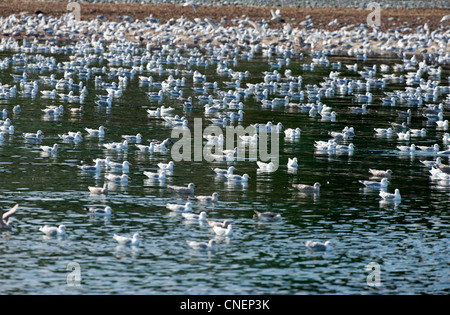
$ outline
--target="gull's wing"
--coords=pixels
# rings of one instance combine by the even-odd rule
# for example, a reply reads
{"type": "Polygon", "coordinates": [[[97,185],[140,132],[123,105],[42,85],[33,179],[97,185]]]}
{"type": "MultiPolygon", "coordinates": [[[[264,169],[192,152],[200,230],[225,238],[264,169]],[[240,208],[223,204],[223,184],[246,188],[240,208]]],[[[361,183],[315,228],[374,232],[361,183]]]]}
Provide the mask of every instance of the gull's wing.
{"type": "Polygon", "coordinates": [[[7,221],[9,217],[13,215],[15,213],[19,206],[19,204],[17,204],[8,211],[2,215],[2,219],[5,221],[7,221]]]}

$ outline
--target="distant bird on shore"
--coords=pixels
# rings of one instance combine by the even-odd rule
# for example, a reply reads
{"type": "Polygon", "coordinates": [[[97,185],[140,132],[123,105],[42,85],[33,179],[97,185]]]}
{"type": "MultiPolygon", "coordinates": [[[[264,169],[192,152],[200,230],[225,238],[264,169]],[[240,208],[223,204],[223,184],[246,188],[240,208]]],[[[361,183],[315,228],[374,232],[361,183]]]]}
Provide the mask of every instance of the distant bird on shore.
{"type": "Polygon", "coordinates": [[[279,20],[280,22],[284,22],[284,20],[281,16],[280,13],[280,9],[275,10],[275,12],[272,8],[271,11],[271,16],[272,14],[271,20],[279,20]]]}
{"type": "Polygon", "coordinates": [[[183,5],[183,7],[192,6],[196,14],[197,10],[197,6],[192,0],[188,1],[190,0],[186,1],[183,5]]]}
{"type": "Polygon", "coordinates": [[[439,21],[442,22],[443,22],[447,20],[450,20],[450,14],[445,16],[439,21]]]}

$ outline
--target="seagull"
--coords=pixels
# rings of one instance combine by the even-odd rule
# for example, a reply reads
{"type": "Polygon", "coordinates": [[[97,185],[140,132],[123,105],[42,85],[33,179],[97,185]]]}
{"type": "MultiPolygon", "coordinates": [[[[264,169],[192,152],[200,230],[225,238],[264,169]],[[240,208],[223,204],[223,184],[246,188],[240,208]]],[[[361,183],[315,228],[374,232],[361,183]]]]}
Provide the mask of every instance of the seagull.
{"type": "Polygon", "coordinates": [[[438,152],[439,150],[439,145],[437,144],[432,145],[434,146],[417,146],[418,149],[422,151],[431,152],[438,152]]]}
{"type": "Polygon", "coordinates": [[[214,29],[215,32],[219,27],[219,25],[212,19],[208,17],[207,16],[204,20],[214,29]]]}
{"type": "Polygon", "coordinates": [[[309,241],[305,242],[305,246],[315,251],[326,251],[332,249],[331,244],[331,240],[330,242],[329,240],[324,243],[313,241],[309,241]]]}
{"type": "Polygon", "coordinates": [[[88,133],[91,136],[104,137],[105,133],[105,129],[107,129],[103,126],[101,126],[97,129],[89,128],[85,128],[85,129],[88,133]]]}
{"type": "Polygon", "coordinates": [[[319,193],[320,191],[321,184],[317,182],[312,186],[311,185],[299,184],[293,184],[292,187],[297,188],[300,192],[307,193],[319,193]]]}
{"type": "Polygon", "coordinates": [[[194,192],[194,188],[196,187],[194,183],[189,183],[187,187],[183,186],[178,186],[172,185],[166,186],[170,189],[173,190],[178,193],[181,194],[193,194],[194,192]]]}
{"type": "Polygon", "coordinates": [[[275,168],[275,166],[273,162],[268,163],[260,162],[262,161],[257,161],[257,164],[260,171],[273,172],[275,168]]]}
{"type": "Polygon", "coordinates": [[[105,195],[108,194],[108,184],[106,183],[104,183],[103,187],[99,187],[91,186],[88,187],[89,191],[93,194],[97,194],[101,195],[101,194],[105,195]]]}
{"type": "Polygon", "coordinates": [[[134,145],[141,151],[144,152],[154,152],[155,148],[155,144],[151,142],[149,146],[137,144],[134,145]]]}
{"type": "Polygon", "coordinates": [[[435,166],[439,167],[437,166],[442,163],[442,159],[441,157],[437,157],[436,160],[432,161],[421,161],[421,163],[428,167],[432,167],[435,166]]]}
{"type": "Polygon", "coordinates": [[[24,133],[23,136],[26,140],[40,140],[42,136],[43,132],[40,130],[39,130],[35,133],[24,133]]]}
{"type": "Polygon", "coordinates": [[[192,6],[194,10],[195,14],[197,11],[197,5],[192,1],[188,1],[190,0],[186,1],[183,5],[183,7],[192,6]]]}
{"type": "Polygon", "coordinates": [[[280,9],[275,10],[275,12],[272,8],[271,11],[271,16],[272,14],[271,20],[280,19],[281,19],[280,10],[280,9]]]}
{"type": "Polygon", "coordinates": [[[297,168],[298,166],[297,159],[295,156],[294,158],[290,159],[292,158],[288,158],[288,160],[287,167],[290,168],[297,168]]]}
{"type": "Polygon", "coordinates": [[[255,213],[253,217],[254,219],[258,219],[266,221],[277,221],[281,219],[281,215],[277,213],[271,212],[260,212],[256,210],[254,210],[255,213]]]}
{"type": "Polygon", "coordinates": [[[57,152],[58,146],[60,146],[56,143],[52,146],[40,146],[41,149],[45,152],[51,154],[56,154],[57,152]]]}
{"type": "Polygon", "coordinates": [[[401,197],[399,189],[395,189],[395,191],[394,193],[390,193],[382,191],[381,190],[379,194],[384,200],[389,201],[400,201],[401,199],[401,197]]]}
{"type": "Polygon", "coordinates": [[[76,114],[84,113],[85,109],[83,105],[78,108],[70,108],[71,113],[76,114]]]}
{"type": "Polygon", "coordinates": [[[192,206],[191,202],[186,202],[186,204],[185,205],[171,204],[166,204],[166,208],[167,208],[174,211],[192,211],[192,206]]]}
{"type": "Polygon", "coordinates": [[[443,22],[447,20],[450,20],[450,14],[445,16],[439,21],[442,22],[443,22]]]}
{"type": "Polygon", "coordinates": [[[213,170],[217,175],[221,175],[225,176],[227,174],[233,174],[233,172],[235,169],[235,167],[233,166],[231,166],[227,169],[213,168],[213,170]]]}
{"type": "Polygon", "coordinates": [[[354,151],[354,147],[353,143],[348,144],[350,145],[338,145],[335,147],[336,151],[345,152],[353,153],[352,152],[354,151]]]}
{"type": "Polygon", "coordinates": [[[216,192],[215,192],[210,196],[195,196],[196,199],[203,202],[217,202],[218,200],[219,194],[216,192]]]}
{"type": "Polygon", "coordinates": [[[416,147],[415,144],[411,144],[410,146],[397,146],[398,149],[403,152],[409,152],[414,153],[416,151],[416,147]]]}
{"type": "Polygon", "coordinates": [[[435,166],[440,170],[445,173],[450,174],[450,166],[448,165],[446,165],[441,163],[437,163],[435,166]]]}
{"type": "Polygon", "coordinates": [[[393,131],[391,127],[387,128],[374,128],[375,132],[379,135],[391,135],[393,131]]]}
{"type": "Polygon", "coordinates": [[[126,141],[131,142],[140,143],[142,139],[142,135],[139,133],[135,135],[122,135],[122,139],[123,137],[126,141]]]}
{"type": "Polygon", "coordinates": [[[199,250],[203,250],[214,249],[216,245],[217,244],[215,240],[211,239],[208,243],[196,241],[192,241],[186,240],[187,243],[191,248],[199,250]]]}
{"type": "Polygon", "coordinates": [[[164,163],[158,163],[157,165],[160,169],[167,170],[171,170],[169,171],[173,170],[174,163],[175,162],[171,161],[170,162],[166,164],[164,163]]]}
{"type": "Polygon", "coordinates": [[[65,225],[61,225],[58,227],[56,227],[45,225],[41,227],[40,226],[39,230],[48,236],[53,236],[51,237],[60,236],[65,236],[66,234],[66,229],[65,225]]]}
{"type": "Polygon", "coordinates": [[[397,111],[398,116],[401,118],[406,118],[410,119],[411,117],[411,109],[406,110],[408,111],[397,111]]]}
{"type": "Polygon", "coordinates": [[[233,234],[232,225],[230,224],[228,224],[227,227],[222,227],[218,225],[217,225],[213,227],[213,231],[214,231],[216,235],[221,236],[230,236],[233,234]]]}
{"type": "Polygon", "coordinates": [[[131,238],[129,237],[122,236],[115,234],[114,233],[113,237],[120,245],[122,245],[139,246],[140,242],[140,234],[135,232],[131,238]]]}
{"type": "Polygon", "coordinates": [[[116,142],[108,143],[104,143],[103,146],[104,147],[109,150],[116,150],[120,151],[123,150],[127,150],[128,148],[128,142],[129,141],[125,140],[122,142],[116,142]]]}
{"type": "Polygon", "coordinates": [[[112,209],[110,206],[106,206],[105,208],[86,208],[88,212],[97,216],[109,216],[111,215],[113,210],[112,209]]]}
{"type": "Polygon", "coordinates": [[[373,176],[377,177],[390,178],[393,172],[389,169],[385,171],[386,170],[383,170],[369,169],[369,171],[373,176]]]}
{"type": "Polygon", "coordinates": [[[12,227],[12,222],[9,221],[9,219],[17,210],[19,206],[19,204],[16,204],[16,205],[6,212],[2,212],[4,211],[0,210],[0,229],[8,229],[12,227]]]}
{"type": "Polygon", "coordinates": [[[102,162],[99,160],[98,159],[95,163],[95,165],[84,165],[78,166],[82,171],[89,172],[95,172],[99,173],[101,168],[102,162]]]}
{"type": "Polygon", "coordinates": [[[109,162],[106,163],[109,168],[114,170],[115,171],[129,172],[130,163],[128,161],[124,161],[121,163],[109,161],[109,162]]]}
{"type": "Polygon", "coordinates": [[[59,134],[58,137],[62,139],[65,142],[81,142],[82,140],[82,136],[81,132],[77,131],[79,132],[74,133],[64,134],[59,134]]]}
{"type": "Polygon", "coordinates": [[[288,138],[300,137],[301,133],[301,132],[300,128],[294,128],[296,129],[289,128],[285,130],[284,131],[285,137],[288,138]]]}
{"type": "Polygon", "coordinates": [[[128,182],[129,178],[127,174],[118,175],[114,174],[108,174],[104,176],[106,177],[105,178],[111,181],[118,182],[123,182],[121,183],[128,182]]]}
{"type": "Polygon", "coordinates": [[[382,178],[380,182],[374,181],[363,180],[359,180],[359,182],[368,188],[375,189],[386,189],[388,185],[388,181],[387,178],[382,178]]]}
{"type": "Polygon", "coordinates": [[[223,228],[225,228],[230,224],[229,220],[224,220],[223,222],[213,221],[206,219],[206,223],[211,227],[219,226],[223,228]]]}
{"type": "Polygon", "coordinates": [[[250,178],[248,174],[241,175],[229,174],[225,174],[225,176],[229,181],[240,182],[248,182],[249,177],[250,178]]]}
{"type": "Polygon", "coordinates": [[[199,214],[186,213],[182,213],[182,215],[185,219],[190,220],[206,221],[206,213],[207,212],[203,211],[199,214]]]}
{"type": "Polygon", "coordinates": [[[151,179],[164,180],[166,179],[166,171],[160,172],[153,173],[155,172],[144,171],[143,174],[147,176],[147,177],[151,179]]]}

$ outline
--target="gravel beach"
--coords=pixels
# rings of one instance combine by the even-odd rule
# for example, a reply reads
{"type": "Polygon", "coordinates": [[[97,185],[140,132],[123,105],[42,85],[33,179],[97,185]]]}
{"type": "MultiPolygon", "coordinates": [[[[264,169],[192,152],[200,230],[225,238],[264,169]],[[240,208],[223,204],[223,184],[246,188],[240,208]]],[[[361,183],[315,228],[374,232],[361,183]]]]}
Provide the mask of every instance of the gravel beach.
{"type": "MultiPolygon", "coordinates": [[[[224,17],[229,24],[232,19],[247,17],[252,21],[263,20],[270,21],[269,28],[282,28],[287,22],[293,27],[301,27],[310,26],[311,21],[315,28],[322,28],[330,30],[338,29],[347,25],[367,23],[367,16],[374,10],[368,10],[366,5],[360,5],[369,1],[284,1],[245,1],[246,7],[241,5],[244,1],[199,1],[196,12],[192,6],[184,6],[180,4],[173,4],[137,3],[130,1],[129,3],[106,1],[96,3],[80,2],[80,20],[90,20],[102,14],[106,19],[119,21],[118,16],[126,16],[142,20],[151,15],[164,23],[173,18],[176,19],[182,16],[190,20],[208,17],[218,22],[224,17]],[[271,4],[279,7],[282,19],[271,20],[271,10],[276,8],[267,6],[271,4]],[[291,4],[301,5],[305,3],[305,7],[290,7],[291,4]],[[336,22],[329,25],[335,18],[336,22]],[[201,5],[207,3],[211,5],[201,5]],[[255,6],[258,2],[260,6],[255,6]]],[[[380,29],[385,30],[392,28],[405,27],[413,29],[427,23],[431,30],[442,26],[449,27],[449,19],[444,23],[440,23],[441,18],[450,13],[448,1],[426,1],[426,8],[418,8],[423,1],[379,1],[381,10],[380,29]],[[399,7],[403,3],[403,8],[399,7]]],[[[0,16],[4,17],[25,12],[29,15],[41,13],[45,15],[58,17],[69,12],[67,8],[68,2],[34,1],[12,1],[0,2],[0,16]]]]}

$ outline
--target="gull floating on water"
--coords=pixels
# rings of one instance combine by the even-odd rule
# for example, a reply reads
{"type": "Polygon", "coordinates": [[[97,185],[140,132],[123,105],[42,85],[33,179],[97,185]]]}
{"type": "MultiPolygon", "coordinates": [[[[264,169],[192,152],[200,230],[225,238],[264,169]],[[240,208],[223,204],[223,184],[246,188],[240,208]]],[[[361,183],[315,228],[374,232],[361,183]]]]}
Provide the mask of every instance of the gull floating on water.
{"type": "Polygon", "coordinates": [[[206,221],[206,213],[207,212],[203,211],[199,213],[201,214],[185,213],[180,214],[186,219],[189,220],[202,221],[206,221]]]}
{"type": "Polygon", "coordinates": [[[4,211],[0,210],[0,229],[7,229],[11,228],[12,224],[13,223],[9,221],[9,219],[17,210],[19,206],[19,204],[16,204],[16,205],[6,212],[2,212],[4,211]]]}
{"type": "Polygon", "coordinates": [[[84,165],[78,166],[82,171],[89,172],[94,172],[99,173],[101,169],[102,162],[98,160],[95,163],[95,165],[84,165]]]}
{"type": "Polygon", "coordinates": [[[105,163],[108,167],[114,171],[116,171],[129,172],[130,164],[128,161],[124,161],[121,163],[109,161],[105,163]]]}
{"type": "Polygon", "coordinates": [[[186,240],[186,242],[191,248],[199,250],[204,250],[213,249],[215,248],[217,243],[216,242],[214,239],[211,239],[207,244],[206,242],[192,241],[186,240]]]}
{"type": "Polygon", "coordinates": [[[415,144],[411,144],[410,146],[397,146],[398,149],[402,152],[406,152],[415,153],[416,149],[416,148],[415,144]]]}
{"type": "Polygon", "coordinates": [[[373,189],[386,189],[388,185],[388,181],[387,178],[382,178],[380,182],[374,181],[364,180],[360,180],[359,182],[368,188],[373,189]]]}
{"type": "Polygon", "coordinates": [[[392,173],[393,174],[392,170],[388,169],[389,170],[381,170],[373,169],[369,169],[369,171],[373,176],[378,177],[391,178],[392,173]]]}
{"type": "Polygon", "coordinates": [[[126,174],[119,175],[115,174],[108,174],[104,176],[106,177],[105,178],[111,181],[115,182],[119,182],[123,183],[128,182],[129,178],[130,177],[126,174]]]}
{"type": "Polygon", "coordinates": [[[275,169],[275,164],[272,162],[266,163],[259,161],[256,162],[258,166],[258,170],[268,172],[273,172],[275,169]]]}
{"type": "Polygon", "coordinates": [[[228,166],[228,169],[213,168],[213,171],[218,175],[226,176],[224,175],[228,174],[233,174],[233,172],[235,169],[235,167],[234,166],[230,166],[229,168],[228,166]]]}
{"type": "Polygon", "coordinates": [[[319,193],[320,191],[321,184],[317,182],[312,186],[311,185],[299,184],[293,184],[292,186],[301,192],[306,193],[319,193]]]}
{"type": "Polygon", "coordinates": [[[157,180],[161,180],[161,181],[166,179],[166,173],[165,171],[159,172],[154,172],[144,171],[143,174],[148,177],[148,178],[157,180]]]}
{"type": "Polygon", "coordinates": [[[188,211],[192,211],[192,206],[191,202],[186,202],[186,204],[185,205],[171,204],[166,204],[166,208],[167,208],[173,211],[179,211],[183,212],[188,211]]]}
{"type": "Polygon", "coordinates": [[[206,223],[211,227],[219,226],[223,228],[225,228],[230,224],[229,220],[225,220],[222,222],[214,221],[206,219],[206,223]]]}
{"type": "Polygon", "coordinates": [[[132,237],[121,236],[116,234],[113,235],[113,237],[119,244],[120,245],[139,246],[140,242],[140,234],[138,233],[134,233],[132,237]]]}
{"type": "Polygon", "coordinates": [[[112,209],[110,206],[106,206],[105,208],[87,208],[87,211],[91,214],[93,214],[97,216],[109,216],[111,215],[113,210],[112,209]]]}
{"type": "Polygon", "coordinates": [[[217,202],[218,200],[219,194],[216,192],[215,192],[210,196],[195,196],[196,199],[203,202],[217,202]]]}
{"type": "Polygon", "coordinates": [[[213,231],[214,231],[216,235],[221,236],[231,236],[233,233],[232,225],[230,224],[228,224],[227,227],[223,227],[218,225],[214,226],[213,227],[213,231]]]}
{"type": "Polygon", "coordinates": [[[85,128],[85,129],[88,133],[90,136],[103,137],[105,136],[105,129],[107,129],[103,126],[101,126],[97,129],[89,128],[85,128]]]}
{"type": "Polygon", "coordinates": [[[51,154],[56,154],[58,149],[58,145],[59,146],[56,142],[53,146],[40,146],[40,148],[41,148],[43,152],[51,154]]]}
{"type": "Polygon", "coordinates": [[[388,201],[400,201],[401,199],[401,197],[399,189],[395,189],[394,193],[389,193],[384,191],[380,191],[379,195],[385,200],[388,201]]]}
{"type": "Polygon", "coordinates": [[[417,146],[418,149],[422,151],[429,152],[434,152],[434,153],[438,152],[440,148],[438,144],[434,144],[433,146],[417,146]]]}
{"type": "Polygon", "coordinates": [[[90,186],[88,187],[89,191],[93,194],[105,195],[108,194],[108,184],[106,183],[104,183],[103,187],[90,186]]]}
{"type": "Polygon", "coordinates": [[[42,138],[43,132],[40,130],[39,130],[35,133],[24,133],[23,136],[26,140],[40,140],[42,138]]]}
{"type": "Polygon", "coordinates": [[[326,251],[332,249],[331,242],[329,240],[323,243],[315,241],[309,241],[305,242],[305,246],[315,251],[326,251]]]}
{"type": "Polygon", "coordinates": [[[135,135],[122,135],[122,139],[123,137],[126,141],[131,142],[140,143],[142,139],[142,137],[140,133],[139,133],[135,135]]]}
{"type": "Polygon", "coordinates": [[[291,129],[293,128],[289,128],[285,130],[284,129],[285,137],[290,138],[300,137],[301,133],[301,132],[300,128],[291,129]]]}
{"type": "Polygon", "coordinates": [[[295,156],[294,158],[290,159],[292,158],[288,158],[288,160],[287,167],[290,168],[297,168],[298,166],[297,159],[295,156]]]}
{"type": "Polygon", "coordinates": [[[189,183],[187,187],[183,186],[180,186],[170,185],[166,187],[180,194],[188,194],[190,195],[194,193],[195,185],[194,183],[189,183]]]}
{"type": "Polygon", "coordinates": [[[158,163],[157,165],[160,169],[165,170],[169,170],[169,171],[173,170],[174,163],[175,162],[171,161],[168,163],[158,163]]]}
{"type": "Polygon", "coordinates": [[[231,174],[225,174],[225,176],[229,181],[240,182],[248,182],[249,177],[250,178],[248,174],[241,175],[231,174]]]}
{"type": "Polygon", "coordinates": [[[57,236],[62,236],[66,235],[66,227],[65,225],[61,225],[57,227],[45,225],[41,227],[40,226],[39,230],[48,236],[54,237],[57,236]]]}
{"type": "Polygon", "coordinates": [[[260,212],[256,210],[254,210],[255,213],[253,217],[255,219],[259,219],[265,221],[278,221],[281,219],[281,215],[277,213],[273,212],[260,212]]]}

